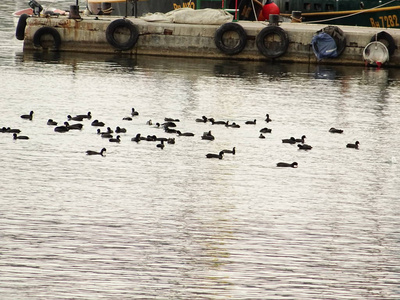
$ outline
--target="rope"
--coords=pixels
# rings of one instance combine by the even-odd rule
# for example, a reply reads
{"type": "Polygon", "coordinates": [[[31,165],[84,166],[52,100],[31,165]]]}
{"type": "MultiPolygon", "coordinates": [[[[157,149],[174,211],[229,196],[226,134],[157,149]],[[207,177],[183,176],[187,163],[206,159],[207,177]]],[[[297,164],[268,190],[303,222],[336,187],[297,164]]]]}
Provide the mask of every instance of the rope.
{"type": "Polygon", "coordinates": [[[254,1],[252,0],[251,2],[252,4],[252,8],[254,13],[255,21],[259,20],[258,19],[258,16],[256,16],[255,6],[254,5],[254,1]]]}
{"type": "Polygon", "coordinates": [[[290,18],[292,23],[301,23],[302,21],[302,17],[298,18],[296,18],[291,16],[290,18]]]}
{"type": "Polygon", "coordinates": [[[392,0],[388,2],[377,6],[376,7],[364,10],[351,14],[344,16],[337,17],[333,18],[316,21],[303,22],[303,23],[308,24],[313,23],[317,23],[322,22],[320,21],[326,22],[339,19],[345,18],[353,16],[360,14],[362,14],[371,10],[379,8],[387,5],[393,2],[398,1],[396,0],[392,0]]]}

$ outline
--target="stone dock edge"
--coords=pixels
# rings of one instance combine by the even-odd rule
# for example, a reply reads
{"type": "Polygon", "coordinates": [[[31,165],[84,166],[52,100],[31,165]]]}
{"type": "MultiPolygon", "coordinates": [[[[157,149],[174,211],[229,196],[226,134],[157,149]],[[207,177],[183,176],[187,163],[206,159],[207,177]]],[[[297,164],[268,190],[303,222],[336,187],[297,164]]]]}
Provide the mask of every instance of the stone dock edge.
{"type": "MultiPolygon", "coordinates": [[[[256,61],[273,61],[293,63],[351,65],[366,65],[363,56],[364,49],[378,33],[383,31],[390,34],[397,46],[400,38],[400,29],[348,26],[338,26],[344,33],[346,37],[346,47],[339,57],[318,61],[311,46],[311,41],[315,33],[328,25],[324,24],[313,24],[282,22],[277,25],[287,33],[289,44],[284,54],[276,58],[267,57],[261,53],[256,44],[257,35],[266,27],[271,26],[266,22],[260,22],[244,21],[234,22],[242,27],[247,34],[245,48],[236,54],[226,54],[216,46],[215,37],[217,30],[221,25],[184,24],[160,22],[149,22],[139,18],[130,17],[126,18],[137,28],[138,34],[137,40],[132,48],[128,50],[115,49],[107,40],[106,33],[109,24],[124,17],[100,16],[90,16],[79,19],[72,19],[62,16],[56,17],[27,17],[23,47],[24,51],[44,51],[34,43],[35,34],[41,27],[52,27],[59,33],[61,40],[58,51],[87,53],[110,54],[120,53],[126,55],[149,55],[179,57],[204,58],[226,59],[256,61]]],[[[393,67],[400,67],[400,50],[395,50],[384,66],[393,67]]]]}

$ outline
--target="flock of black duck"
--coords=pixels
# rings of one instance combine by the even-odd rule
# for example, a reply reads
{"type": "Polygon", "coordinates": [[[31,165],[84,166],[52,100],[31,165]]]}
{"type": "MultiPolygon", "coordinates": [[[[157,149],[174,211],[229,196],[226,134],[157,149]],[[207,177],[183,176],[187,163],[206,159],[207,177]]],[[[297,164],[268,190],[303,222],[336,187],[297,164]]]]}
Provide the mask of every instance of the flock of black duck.
{"type": "MultiPolygon", "coordinates": [[[[52,119],[47,119],[47,125],[54,126],[54,132],[67,132],[71,130],[80,130],[84,127],[82,123],[78,123],[70,124],[69,121],[75,121],[80,122],[86,120],[90,120],[92,117],[91,112],[75,116],[67,115],[67,121],[63,121],[63,125],[57,126],[59,124],[52,119]]],[[[178,136],[188,136],[192,137],[196,135],[191,132],[182,132],[176,129],[179,119],[166,117],[163,123],[156,123],[156,128],[163,128],[166,133],[172,133],[178,136]]],[[[165,143],[170,144],[175,144],[175,138],[158,137],[154,135],[142,136],[139,132],[130,140],[138,143],[141,141],[159,141],[156,148],[164,149],[165,143]]],[[[113,136],[114,131],[109,126],[105,132],[98,128],[97,133],[103,138],[107,138],[112,143],[121,143],[121,138],[120,133],[127,133],[127,129],[123,127],[117,126],[114,132],[119,135],[113,136]]],[[[299,150],[310,150],[314,148],[310,145],[304,143],[307,136],[303,135],[299,138],[293,137],[282,139],[282,143],[293,144],[297,144],[299,150]]],[[[222,125],[229,127],[240,128],[240,125],[234,122],[224,121],[217,121],[213,118],[209,118],[203,116],[200,118],[195,118],[196,122],[206,123],[209,122],[213,125],[222,125]]],[[[22,130],[14,128],[1,127],[0,132],[5,133],[13,133],[13,140],[28,140],[29,136],[19,135],[22,130]]],[[[212,158],[223,159],[225,153],[235,155],[236,151],[236,146],[231,149],[226,149],[222,150],[218,153],[211,153],[205,154],[206,158],[212,158]]],[[[297,168],[299,163],[295,162],[289,163],[283,162],[277,162],[276,167],[284,167],[297,168]]],[[[87,155],[94,155],[105,156],[106,148],[104,147],[99,151],[89,150],[85,151],[87,155]]],[[[201,135],[202,140],[214,141],[215,137],[210,130],[201,135]]],[[[134,117],[139,115],[138,111],[132,108],[130,116],[121,119],[129,122],[134,117]]],[[[259,138],[265,138],[264,133],[271,133],[273,129],[265,127],[259,130],[260,134],[259,138]]],[[[21,115],[20,118],[32,121],[34,112],[30,110],[30,113],[21,115]]],[[[99,127],[104,127],[105,123],[95,119],[90,126],[99,127]]],[[[349,143],[345,146],[348,148],[359,149],[359,140],[354,143],[349,143]]],[[[344,130],[331,127],[328,131],[332,133],[342,134],[344,130]]],[[[257,125],[257,119],[246,121],[243,124],[252,125],[257,125]]],[[[268,123],[272,121],[268,113],[264,122],[268,123]]],[[[145,124],[150,125],[154,124],[150,120],[145,124]]]]}

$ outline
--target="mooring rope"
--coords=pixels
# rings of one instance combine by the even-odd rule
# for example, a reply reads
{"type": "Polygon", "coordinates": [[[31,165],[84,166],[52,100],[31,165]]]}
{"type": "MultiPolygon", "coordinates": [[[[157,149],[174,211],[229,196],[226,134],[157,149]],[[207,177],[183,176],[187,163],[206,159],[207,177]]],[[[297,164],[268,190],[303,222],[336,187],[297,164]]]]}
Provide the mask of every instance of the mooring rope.
{"type": "Polygon", "coordinates": [[[371,10],[379,8],[387,5],[393,2],[398,1],[396,0],[392,0],[388,2],[377,6],[376,7],[364,10],[351,14],[343,16],[327,19],[316,21],[303,22],[303,23],[308,24],[313,23],[317,23],[322,22],[320,21],[326,22],[339,19],[345,18],[360,14],[367,12],[371,10]]]}
{"type": "Polygon", "coordinates": [[[258,19],[258,17],[257,17],[255,8],[254,4],[254,0],[252,0],[251,3],[252,3],[252,7],[255,19],[256,22],[258,19]]]}

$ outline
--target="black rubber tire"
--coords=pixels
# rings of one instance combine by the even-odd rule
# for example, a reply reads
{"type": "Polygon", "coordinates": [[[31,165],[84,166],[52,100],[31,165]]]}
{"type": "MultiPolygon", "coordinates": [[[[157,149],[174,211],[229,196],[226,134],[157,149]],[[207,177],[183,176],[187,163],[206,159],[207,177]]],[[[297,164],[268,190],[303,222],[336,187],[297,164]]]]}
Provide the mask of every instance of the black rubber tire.
{"type": "Polygon", "coordinates": [[[139,36],[139,31],[137,27],[130,21],[126,19],[119,19],[110,23],[106,30],[106,38],[109,44],[115,48],[122,51],[127,51],[133,48],[137,41],[139,36]],[[129,30],[130,34],[129,39],[125,42],[121,42],[116,39],[114,35],[116,31],[119,28],[125,28],[129,30]]]}
{"type": "Polygon", "coordinates": [[[61,37],[59,33],[55,28],[51,27],[40,27],[35,33],[33,37],[33,43],[35,47],[42,47],[42,44],[41,39],[43,35],[50,35],[53,37],[54,43],[54,48],[57,50],[59,50],[61,43],[61,37]]]}
{"type": "Polygon", "coordinates": [[[387,48],[390,56],[394,54],[394,52],[397,48],[395,41],[392,36],[388,33],[384,31],[382,31],[375,35],[371,38],[370,42],[378,41],[383,43],[387,48]]]}
{"type": "Polygon", "coordinates": [[[256,38],[256,44],[259,51],[266,57],[272,59],[278,58],[286,53],[289,45],[289,39],[286,31],[281,28],[282,27],[276,26],[271,26],[263,28],[259,33],[256,38]],[[265,43],[265,39],[271,35],[276,35],[280,37],[280,42],[277,47],[275,47],[272,49],[267,47],[265,43]]]}
{"type": "Polygon", "coordinates": [[[31,17],[27,14],[22,14],[19,18],[18,23],[16,27],[16,38],[19,40],[24,40],[25,34],[25,30],[27,23],[27,18],[31,17]]]}
{"type": "Polygon", "coordinates": [[[216,47],[224,53],[230,55],[234,55],[239,53],[242,52],[246,45],[247,41],[247,35],[245,31],[242,26],[236,23],[226,23],[222,25],[216,30],[216,32],[214,38],[215,43],[216,47]],[[232,32],[232,31],[237,33],[238,37],[239,37],[239,41],[234,47],[230,47],[230,46],[225,44],[223,38],[224,34],[228,32],[232,32]]]}

